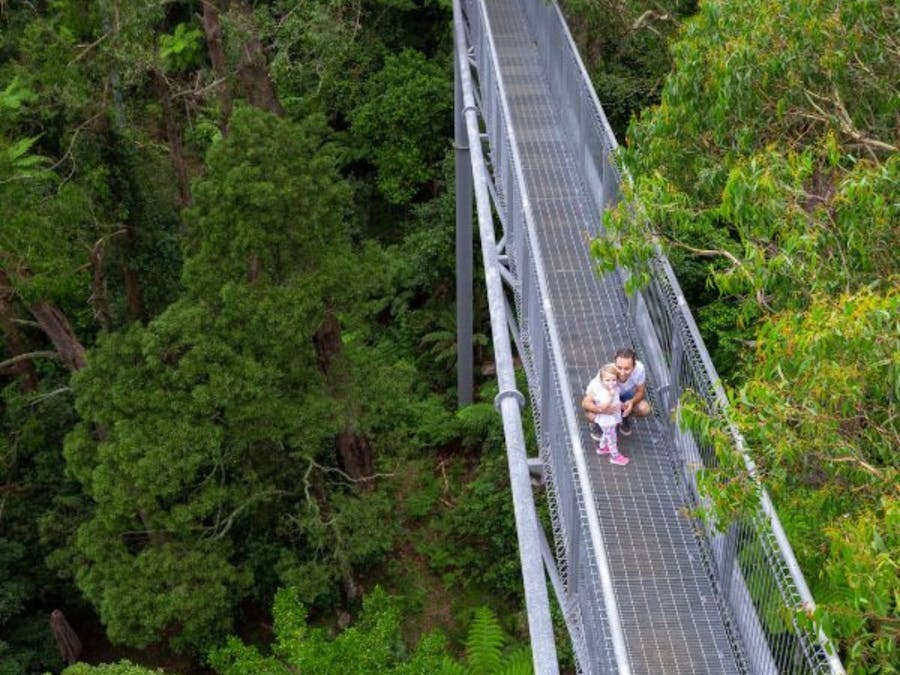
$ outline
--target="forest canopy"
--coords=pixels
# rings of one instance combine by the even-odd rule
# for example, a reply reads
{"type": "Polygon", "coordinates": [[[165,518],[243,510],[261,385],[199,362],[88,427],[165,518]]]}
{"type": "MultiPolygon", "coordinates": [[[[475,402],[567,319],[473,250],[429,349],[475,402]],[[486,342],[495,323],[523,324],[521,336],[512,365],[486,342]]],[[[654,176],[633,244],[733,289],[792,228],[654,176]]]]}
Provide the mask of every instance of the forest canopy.
{"type": "MultiPolygon", "coordinates": [[[[456,411],[451,2],[445,0],[54,0],[0,4],[0,673],[59,671],[76,657],[68,675],[169,672],[350,672],[361,663],[388,673],[531,669],[503,437],[495,409],[485,299],[475,294],[477,403],[456,411]]],[[[604,262],[640,271],[657,241],[671,258],[734,403],[732,414],[754,452],[821,609],[819,616],[851,672],[895,673],[898,656],[898,475],[900,173],[899,12],[883,0],[569,1],[563,3],[596,89],[623,144],[621,160],[634,179],[596,250],[604,262]]],[[[575,666],[557,615],[562,668],[575,666]]]]}

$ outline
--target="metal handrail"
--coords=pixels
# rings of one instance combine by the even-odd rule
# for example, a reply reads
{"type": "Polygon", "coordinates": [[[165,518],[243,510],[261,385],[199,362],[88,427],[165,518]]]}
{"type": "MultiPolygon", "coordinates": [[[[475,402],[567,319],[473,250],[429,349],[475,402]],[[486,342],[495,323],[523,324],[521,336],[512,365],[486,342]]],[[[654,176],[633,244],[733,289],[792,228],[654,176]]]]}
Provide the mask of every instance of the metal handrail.
{"type": "MultiPolygon", "coordinates": [[[[513,159],[512,168],[522,202],[521,206],[526,224],[525,235],[529,241],[546,323],[548,328],[555,376],[563,392],[572,391],[563,359],[553,307],[548,299],[550,295],[547,284],[540,248],[535,230],[532,209],[520,167],[522,166],[502,74],[497,66],[497,53],[484,0],[476,0],[477,7],[486,28],[490,60],[496,73],[498,87],[513,159]]],[[[631,671],[605,547],[596,509],[588,508],[585,512],[597,569],[600,574],[600,581],[618,672],[622,675],[630,675],[631,671]]],[[[562,397],[563,409],[569,442],[572,446],[578,480],[583,494],[592,495],[592,488],[574,407],[570,398],[562,397]]]]}
{"type": "Polygon", "coordinates": [[[534,504],[526,453],[521,413],[525,398],[517,390],[507,323],[506,308],[487,186],[487,172],[482,152],[479,127],[468,60],[462,9],[459,0],[454,0],[453,5],[457,74],[460,80],[466,131],[468,139],[481,246],[487,289],[495,360],[499,391],[494,403],[502,417],[525,593],[533,661],[535,672],[550,675],[558,674],[558,665],[541,552],[541,539],[534,504]]]}

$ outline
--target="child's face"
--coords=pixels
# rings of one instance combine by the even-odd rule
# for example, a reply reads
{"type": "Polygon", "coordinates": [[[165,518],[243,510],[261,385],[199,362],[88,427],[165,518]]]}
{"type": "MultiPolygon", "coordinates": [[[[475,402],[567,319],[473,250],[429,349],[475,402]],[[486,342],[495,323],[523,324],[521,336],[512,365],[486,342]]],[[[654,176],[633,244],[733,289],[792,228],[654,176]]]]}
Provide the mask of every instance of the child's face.
{"type": "Polygon", "coordinates": [[[616,387],[618,382],[617,376],[614,374],[609,374],[605,373],[601,375],[601,382],[609,391],[613,391],[616,387]]]}

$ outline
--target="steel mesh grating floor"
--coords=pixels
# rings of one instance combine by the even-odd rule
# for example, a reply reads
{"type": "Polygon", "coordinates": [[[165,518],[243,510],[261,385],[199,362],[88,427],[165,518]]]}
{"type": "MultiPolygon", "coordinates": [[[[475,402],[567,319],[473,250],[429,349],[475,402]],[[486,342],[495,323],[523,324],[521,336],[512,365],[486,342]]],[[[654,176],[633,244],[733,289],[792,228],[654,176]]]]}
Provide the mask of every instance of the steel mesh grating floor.
{"type": "MultiPolygon", "coordinates": [[[[617,467],[592,456],[589,461],[594,493],[633,673],[739,673],[690,521],[682,515],[685,504],[673,468],[666,430],[655,417],[637,422],[633,436],[620,439],[620,448],[633,459],[628,468],[617,467]]],[[[583,388],[602,362],[610,360],[616,348],[632,344],[626,316],[626,299],[617,279],[597,277],[588,250],[588,236],[599,231],[600,219],[572,158],[556,105],[551,97],[537,53],[516,0],[488,0],[487,7],[523,173],[538,235],[573,400],[578,411],[583,388]]],[[[586,448],[592,447],[585,427],[581,439],[586,448]]]]}

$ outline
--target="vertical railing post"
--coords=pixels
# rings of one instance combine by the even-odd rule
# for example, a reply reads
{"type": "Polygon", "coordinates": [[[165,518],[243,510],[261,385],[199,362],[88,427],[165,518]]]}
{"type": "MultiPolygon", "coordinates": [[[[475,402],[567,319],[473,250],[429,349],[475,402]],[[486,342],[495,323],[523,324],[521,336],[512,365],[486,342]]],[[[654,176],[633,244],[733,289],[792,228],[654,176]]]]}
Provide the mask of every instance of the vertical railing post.
{"type": "Polygon", "coordinates": [[[454,122],[456,229],[456,271],[457,365],[457,401],[460,408],[472,403],[474,386],[473,363],[473,242],[472,221],[473,181],[468,140],[463,111],[464,103],[460,68],[467,55],[463,54],[455,60],[454,75],[454,122]]]}

